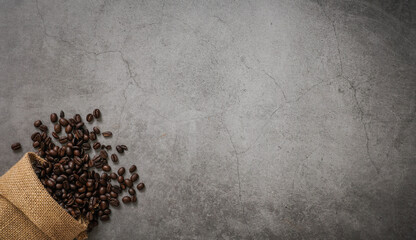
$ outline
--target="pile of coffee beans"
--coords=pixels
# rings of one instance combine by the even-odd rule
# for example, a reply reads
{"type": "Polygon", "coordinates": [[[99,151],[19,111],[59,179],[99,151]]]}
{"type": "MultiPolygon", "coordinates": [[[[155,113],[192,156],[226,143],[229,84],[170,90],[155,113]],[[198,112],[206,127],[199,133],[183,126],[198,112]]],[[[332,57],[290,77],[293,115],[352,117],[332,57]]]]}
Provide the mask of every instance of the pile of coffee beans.
{"type": "MultiPolygon", "coordinates": [[[[125,168],[121,166],[116,173],[108,164],[109,155],[107,151],[112,149],[111,145],[103,145],[96,139],[100,135],[107,138],[113,136],[110,131],[101,132],[96,125],[91,132],[87,129],[80,115],[76,114],[71,118],[65,118],[65,114],[62,110],[58,116],[55,112],[50,115],[50,121],[54,124],[52,138],[47,134],[49,128],[40,120],[34,121],[34,126],[40,130],[32,134],[33,145],[39,156],[47,160],[44,164],[35,163],[33,167],[36,174],[50,195],[71,215],[76,219],[83,218],[89,221],[88,231],[98,225],[98,220],[105,221],[110,219],[111,211],[110,206],[117,208],[120,204],[119,198],[123,191],[127,191],[128,195],[122,197],[121,201],[126,204],[137,201],[134,185],[140,178],[136,172],[137,168],[134,164],[129,169],[130,176],[127,176],[125,168]],[[101,169],[105,172],[100,175],[91,168],[101,169]],[[54,141],[58,141],[61,146],[56,145],[54,141]]],[[[100,109],[96,109],[85,117],[89,124],[101,117],[100,109]]],[[[126,145],[117,145],[116,149],[119,154],[129,150],[126,145]]],[[[114,163],[118,163],[120,158],[114,153],[109,156],[114,163]]],[[[144,183],[137,183],[136,188],[140,191],[145,188],[144,183]]],[[[13,151],[18,149],[22,146],[18,143],[12,145],[13,151]]]]}

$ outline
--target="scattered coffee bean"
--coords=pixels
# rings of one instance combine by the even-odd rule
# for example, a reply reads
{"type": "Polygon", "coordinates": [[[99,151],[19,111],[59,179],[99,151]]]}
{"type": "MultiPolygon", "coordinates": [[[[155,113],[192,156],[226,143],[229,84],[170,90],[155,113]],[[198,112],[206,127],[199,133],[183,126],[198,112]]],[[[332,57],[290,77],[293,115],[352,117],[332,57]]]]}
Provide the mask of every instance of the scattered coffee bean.
{"type": "Polygon", "coordinates": [[[99,149],[101,145],[100,142],[96,142],[93,144],[93,148],[96,150],[99,149]]]}
{"type": "Polygon", "coordinates": [[[61,131],[61,125],[60,124],[56,124],[54,127],[54,131],[57,133],[60,133],[61,131]]]}
{"type": "Polygon", "coordinates": [[[111,145],[106,145],[105,149],[106,147],[106,150],[111,150],[112,149],[111,145]]]}
{"type": "Polygon", "coordinates": [[[77,123],[81,123],[82,121],[82,119],[80,115],[79,114],[75,114],[74,117],[75,122],[77,123]]]}
{"type": "Polygon", "coordinates": [[[129,179],[125,179],[124,182],[124,184],[128,187],[132,187],[133,186],[133,182],[129,179]]]}
{"type": "Polygon", "coordinates": [[[93,127],[93,129],[94,133],[98,135],[99,133],[100,135],[100,129],[97,127],[93,127]]]}
{"type": "Polygon", "coordinates": [[[136,191],[132,188],[131,187],[128,191],[130,195],[134,196],[136,193],[136,191]]]}
{"type": "Polygon", "coordinates": [[[18,143],[15,143],[11,145],[11,149],[15,151],[20,149],[21,148],[21,144],[17,142],[18,143]]]}
{"type": "Polygon", "coordinates": [[[124,181],[124,177],[123,176],[119,176],[117,180],[119,183],[123,183],[124,181]]]}
{"type": "Polygon", "coordinates": [[[48,127],[42,124],[42,125],[39,126],[39,129],[43,132],[44,132],[48,131],[48,127]]]}
{"type": "Polygon", "coordinates": [[[125,196],[122,198],[122,202],[125,203],[130,203],[131,202],[131,198],[129,196],[125,196]]]}
{"type": "Polygon", "coordinates": [[[132,198],[132,202],[137,202],[137,198],[134,194],[131,198],[132,198]]]}
{"type": "Polygon", "coordinates": [[[115,163],[117,163],[119,160],[117,155],[116,154],[112,154],[111,156],[111,160],[115,163]]]}
{"type": "Polygon", "coordinates": [[[116,180],[117,178],[117,174],[115,173],[111,173],[110,176],[111,179],[116,180]]]}
{"type": "Polygon", "coordinates": [[[50,119],[52,123],[54,123],[58,121],[58,117],[56,113],[52,113],[50,116],[50,119]]]}
{"type": "Polygon", "coordinates": [[[125,169],[126,168],[122,167],[118,169],[118,175],[120,176],[124,175],[125,171],[125,169]]]}
{"type": "Polygon", "coordinates": [[[111,167],[108,165],[104,165],[102,168],[103,170],[107,172],[111,171],[111,167]]]}
{"type": "Polygon", "coordinates": [[[59,120],[59,124],[63,126],[64,127],[65,127],[69,124],[68,120],[64,118],[60,118],[59,120]]]}
{"type": "Polygon", "coordinates": [[[93,112],[93,114],[96,119],[100,118],[101,114],[101,113],[99,109],[95,109],[93,112]]]}
{"type": "Polygon", "coordinates": [[[139,191],[144,189],[145,187],[144,183],[139,183],[137,186],[137,188],[139,191]]]}
{"type": "Polygon", "coordinates": [[[136,171],[137,168],[136,165],[133,165],[129,168],[129,172],[132,173],[135,171],[136,171]]]}
{"type": "Polygon", "coordinates": [[[102,135],[105,137],[111,137],[112,136],[112,132],[110,131],[105,131],[107,132],[103,132],[102,135]]]}
{"type": "Polygon", "coordinates": [[[42,121],[41,120],[37,120],[34,122],[34,126],[37,128],[41,126],[42,125],[42,121]]]}
{"type": "Polygon", "coordinates": [[[64,118],[65,116],[65,114],[61,109],[60,114],[60,118],[64,118]]]}
{"type": "Polygon", "coordinates": [[[86,121],[88,122],[92,122],[93,120],[93,115],[92,114],[88,114],[86,117],[86,121]]]}
{"type": "Polygon", "coordinates": [[[132,182],[134,182],[138,180],[139,179],[139,175],[137,173],[133,173],[135,174],[132,174],[131,178],[130,178],[132,182]]]}
{"type": "Polygon", "coordinates": [[[128,149],[126,145],[120,145],[120,146],[124,151],[128,151],[128,149]]]}
{"type": "Polygon", "coordinates": [[[65,132],[67,133],[71,133],[72,131],[72,126],[71,125],[67,125],[65,128],[65,132]]]}
{"type": "Polygon", "coordinates": [[[116,151],[119,153],[123,153],[124,151],[124,149],[119,145],[116,146],[116,151]]]}

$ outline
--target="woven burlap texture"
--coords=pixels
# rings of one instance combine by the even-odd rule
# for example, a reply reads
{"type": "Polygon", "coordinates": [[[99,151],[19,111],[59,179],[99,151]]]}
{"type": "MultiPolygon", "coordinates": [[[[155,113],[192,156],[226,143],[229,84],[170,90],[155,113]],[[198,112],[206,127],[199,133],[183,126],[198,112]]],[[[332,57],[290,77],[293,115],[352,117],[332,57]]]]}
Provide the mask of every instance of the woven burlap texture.
{"type": "Polygon", "coordinates": [[[39,157],[34,153],[29,152],[24,155],[13,167],[0,178],[0,239],[44,239],[71,240],[76,238],[80,240],[87,238],[87,222],[83,220],[76,220],[70,215],[51,197],[37,177],[32,168],[32,161],[44,162],[45,160],[39,157]]]}

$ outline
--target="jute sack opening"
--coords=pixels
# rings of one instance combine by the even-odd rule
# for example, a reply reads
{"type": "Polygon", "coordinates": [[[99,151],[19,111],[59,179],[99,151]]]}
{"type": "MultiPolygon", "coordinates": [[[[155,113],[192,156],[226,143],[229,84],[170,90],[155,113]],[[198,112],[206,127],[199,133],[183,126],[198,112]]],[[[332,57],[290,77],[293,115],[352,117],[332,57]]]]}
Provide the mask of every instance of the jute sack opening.
{"type": "Polygon", "coordinates": [[[32,161],[45,162],[45,160],[39,157],[34,153],[29,152],[24,155],[13,167],[0,178],[0,239],[10,239],[14,240],[25,239],[47,239],[72,240],[76,238],[82,240],[88,238],[86,233],[88,222],[82,219],[78,221],[69,214],[51,197],[37,177],[32,167],[32,161]]]}

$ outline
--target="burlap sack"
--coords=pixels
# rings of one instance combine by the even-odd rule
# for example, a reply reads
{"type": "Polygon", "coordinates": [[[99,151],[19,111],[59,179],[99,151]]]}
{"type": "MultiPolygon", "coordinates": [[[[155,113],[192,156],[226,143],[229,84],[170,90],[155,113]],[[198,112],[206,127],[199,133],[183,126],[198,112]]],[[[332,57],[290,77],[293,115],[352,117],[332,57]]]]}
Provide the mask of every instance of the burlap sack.
{"type": "Polygon", "coordinates": [[[0,178],[0,239],[9,239],[13,240],[24,239],[46,239],[71,240],[76,238],[81,240],[87,238],[87,222],[83,220],[77,221],[60,206],[49,194],[44,188],[34,172],[31,163],[33,161],[45,162],[45,160],[39,157],[34,153],[26,153],[11,169],[0,178]]]}

